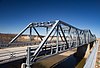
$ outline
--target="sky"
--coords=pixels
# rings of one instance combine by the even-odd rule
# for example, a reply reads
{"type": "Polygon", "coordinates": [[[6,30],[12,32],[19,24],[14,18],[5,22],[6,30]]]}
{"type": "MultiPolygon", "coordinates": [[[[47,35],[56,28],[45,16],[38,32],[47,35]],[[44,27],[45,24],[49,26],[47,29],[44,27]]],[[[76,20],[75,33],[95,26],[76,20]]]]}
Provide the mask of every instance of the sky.
{"type": "Polygon", "coordinates": [[[93,33],[98,37],[100,37],[100,30],[99,32],[100,26],[100,0],[0,0],[0,33],[18,33],[27,25],[31,22],[41,22],[46,21],[61,20],[78,28],[83,29],[90,29],[92,33],[93,33]]]}

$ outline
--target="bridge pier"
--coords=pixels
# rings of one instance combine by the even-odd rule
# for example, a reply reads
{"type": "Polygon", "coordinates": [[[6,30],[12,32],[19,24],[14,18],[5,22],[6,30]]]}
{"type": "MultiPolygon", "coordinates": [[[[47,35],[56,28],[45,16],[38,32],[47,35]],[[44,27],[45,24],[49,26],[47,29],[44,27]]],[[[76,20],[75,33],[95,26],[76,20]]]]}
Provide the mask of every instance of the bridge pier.
{"type": "Polygon", "coordinates": [[[88,45],[89,44],[86,44],[77,48],[77,51],[74,55],[74,56],[77,60],[78,62],[81,61],[81,58],[82,60],[85,55],[88,45]]]}
{"type": "Polygon", "coordinates": [[[90,49],[93,47],[94,41],[90,43],[90,49]]]}
{"type": "Polygon", "coordinates": [[[90,51],[93,46],[94,42],[95,41],[92,42],[88,44],[83,45],[77,48],[77,52],[74,54],[74,58],[75,56],[80,62],[81,58],[82,60],[85,55],[87,51],[89,52],[89,49],[90,51]],[[88,50],[87,50],[87,49],[88,49],[88,50]]]}

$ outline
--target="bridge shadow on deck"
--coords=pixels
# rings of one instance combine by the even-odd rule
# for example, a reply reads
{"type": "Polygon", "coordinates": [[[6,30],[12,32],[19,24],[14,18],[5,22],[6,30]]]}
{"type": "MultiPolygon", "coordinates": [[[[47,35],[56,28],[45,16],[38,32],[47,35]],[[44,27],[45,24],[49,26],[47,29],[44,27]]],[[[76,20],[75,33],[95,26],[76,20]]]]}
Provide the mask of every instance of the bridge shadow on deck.
{"type": "Polygon", "coordinates": [[[52,67],[51,65],[51,68],[75,68],[77,64],[82,60],[80,58],[80,60],[73,55],[75,54],[71,55],[67,57],[61,61],[56,64],[55,63],[52,67]]]}
{"type": "Polygon", "coordinates": [[[52,66],[51,68],[75,68],[79,62],[83,59],[86,59],[84,57],[86,53],[88,46],[88,44],[86,44],[77,48],[77,52],[76,52],[73,54],[64,59],[60,62],[52,66]]]}
{"type": "Polygon", "coordinates": [[[47,58],[44,60],[39,62],[37,62],[32,65],[32,68],[75,68],[78,63],[81,61],[83,58],[80,58],[76,56],[76,54],[77,52],[74,53],[66,56],[66,55],[61,55],[59,54],[59,55],[54,55],[54,56],[52,56],[50,58],[47,58]],[[46,61],[45,61],[46,60],[46,61]]]}
{"type": "MultiPolygon", "coordinates": [[[[87,47],[87,46],[83,46],[81,47],[80,47],[76,50],[78,51],[73,53],[75,54],[66,55],[62,55],[58,54],[58,56],[56,55],[50,57],[51,58],[50,60],[49,58],[48,56],[48,58],[44,58],[46,59],[49,59],[49,60],[50,61],[45,61],[44,63],[40,63],[36,62],[36,63],[32,65],[32,68],[75,68],[78,63],[83,59],[86,49],[87,49],[87,47]],[[81,49],[83,48],[83,50],[81,49]],[[85,47],[86,47],[86,48],[84,48],[85,47]],[[83,53],[83,54],[82,55],[82,53],[83,53]],[[58,60],[59,60],[59,61],[58,62],[58,60]],[[50,65],[51,65],[51,66],[50,67],[50,65]]],[[[15,61],[3,64],[0,65],[0,68],[20,68],[21,67],[21,63],[25,62],[26,59],[24,59],[26,58],[15,61]]],[[[68,52],[64,54],[66,54],[69,52],[67,51],[68,52]]],[[[40,54],[41,55],[43,52],[40,54]]],[[[49,52],[49,51],[48,50],[48,52],[49,52]]]]}
{"type": "MultiPolygon", "coordinates": [[[[58,56],[60,57],[56,57],[56,54],[54,58],[50,59],[50,61],[46,62],[43,62],[46,64],[44,64],[40,62],[41,63],[37,62],[36,63],[32,65],[32,68],[75,68],[75,67],[80,61],[78,57],[77,59],[74,55],[75,53],[71,55],[66,57],[67,56],[60,55],[58,56]],[[56,63],[58,58],[60,58],[58,59],[66,58],[62,60],[55,64],[54,63],[55,61],[56,63]],[[53,66],[49,67],[52,63],[53,64],[54,64],[53,66]],[[46,66],[45,67],[45,65],[46,65],[46,66]],[[47,67],[47,66],[48,66],[48,67],[47,67]]],[[[4,64],[0,64],[0,68],[20,68],[22,63],[25,62],[25,58],[23,59],[22,59],[14,61],[7,63],[4,64]]],[[[49,59],[50,58],[47,58],[45,59],[49,59]]]]}

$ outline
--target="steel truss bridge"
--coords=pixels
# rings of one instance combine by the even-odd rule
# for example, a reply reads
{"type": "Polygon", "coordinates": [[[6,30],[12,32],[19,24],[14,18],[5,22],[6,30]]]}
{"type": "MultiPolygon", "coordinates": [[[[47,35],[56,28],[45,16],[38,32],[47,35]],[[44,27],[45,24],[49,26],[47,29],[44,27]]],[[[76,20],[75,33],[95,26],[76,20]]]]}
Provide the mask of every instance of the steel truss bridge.
{"type": "Polygon", "coordinates": [[[29,33],[30,41],[32,41],[32,33],[33,29],[36,35],[37,34],[41,41],[40,42],[38,45],[39,46],[33,47],[28,47],[27,50],[26,62],[25,65],[26,63],[26,68],[30,68],[32,64],[44,58],[55,55],[56,54],[57,54],[67,51],[65,50],[69,50],[71,48],[79,48],[79,50],[76,51],[80,51],[80,48],[80,47],[85,46],[87,46],[87,44],[94,44],[92,43],[96,41],[96,36],[92,34],[90,30],[87,30],[79,29],[69,24],[59,20],[54,20],[56,21],[40,22],[35,22],[31,23],[24,28],[20,33],[9,42],[9,46],[14,43],[17,39],[19,37],[27,30],[29,29],[29,33]],[[45,33],[44,37],[40,37],[43,36],[40,34],[42,33],[40,32],[45,33]]]}

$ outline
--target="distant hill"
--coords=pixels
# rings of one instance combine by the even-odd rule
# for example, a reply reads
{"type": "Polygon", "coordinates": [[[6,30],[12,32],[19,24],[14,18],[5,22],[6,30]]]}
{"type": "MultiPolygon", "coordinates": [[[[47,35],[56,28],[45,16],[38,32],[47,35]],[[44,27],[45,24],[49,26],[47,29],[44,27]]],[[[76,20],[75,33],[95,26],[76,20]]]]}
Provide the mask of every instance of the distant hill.
{"type": "MultiPolygon", "coordinates": [[[[35,44],[37,43],[40,43],[41,40],[40,37],[38,35],[33,35],[31,36],[31,41],[30,41],[30,36],[26,34],[21,35],[15,42],[22,43],[24,42],[25,43],[31,42],[35,44]]],[[[0,33],[0,44],[8,44],[17,34],[5,34],[5,33],[0,33]]],[[[51,36],[48,38],[48,40],[50,43],[52,41],[56,42],[57,38],[56,36],[51,36]],[[52,38],[52,37],[54,37],[52,38]],[[52,40],[51,40],[52,39],[52,40]]],[[[41,35],[42,38],[45,37],[46,37],[41,35]]],[[[61,38],[58,39],[61,40],[61,38]]],[[[63,37],[62,38],[64,39],[63,37]]]]}

